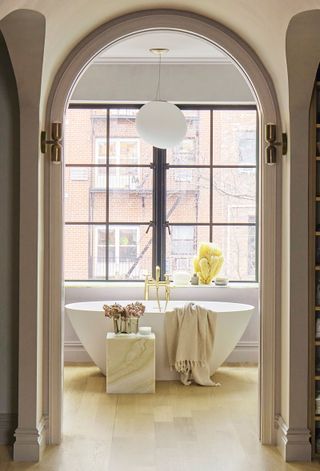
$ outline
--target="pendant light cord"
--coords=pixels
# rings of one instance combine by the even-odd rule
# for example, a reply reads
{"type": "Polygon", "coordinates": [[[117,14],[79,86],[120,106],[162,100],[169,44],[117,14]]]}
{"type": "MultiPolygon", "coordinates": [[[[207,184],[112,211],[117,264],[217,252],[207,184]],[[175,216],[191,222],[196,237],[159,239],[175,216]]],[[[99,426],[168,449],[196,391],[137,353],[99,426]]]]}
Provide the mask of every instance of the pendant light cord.
{"type": "Polygon", "coordinates": [[[159,56],[158,73],[158,79],[156,93],[155,97],[155,101],[161,101],[160,94],[161,75],[161,63],[162,55],[160,52],[159,56]]]}

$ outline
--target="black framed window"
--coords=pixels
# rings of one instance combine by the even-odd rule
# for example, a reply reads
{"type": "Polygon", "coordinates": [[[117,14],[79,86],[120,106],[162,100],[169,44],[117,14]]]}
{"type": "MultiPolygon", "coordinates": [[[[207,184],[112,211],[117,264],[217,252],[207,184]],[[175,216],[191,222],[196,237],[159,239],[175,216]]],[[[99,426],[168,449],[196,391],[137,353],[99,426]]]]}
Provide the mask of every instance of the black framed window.
{"type": "Polygon", "coordinates": [[[188,125],[187,135],[180,145],[166,151],[154,148],[141,140],[137,134],[135,120],[139,105],[80,105],[69,105],[65,137],[65,280],[142,280],[146,271],[151,273],[156,264],[160,264],[162,273],[178,270],[192,271],[192,261],[200,241],[212,241],[222,249],[225,259],[223,271],[233,281],[257,281],[257,229],[258,225],[257,204],[258,187],[257,170],[258,141],[256,108],[252,106],[181,106],[188,125]]]}

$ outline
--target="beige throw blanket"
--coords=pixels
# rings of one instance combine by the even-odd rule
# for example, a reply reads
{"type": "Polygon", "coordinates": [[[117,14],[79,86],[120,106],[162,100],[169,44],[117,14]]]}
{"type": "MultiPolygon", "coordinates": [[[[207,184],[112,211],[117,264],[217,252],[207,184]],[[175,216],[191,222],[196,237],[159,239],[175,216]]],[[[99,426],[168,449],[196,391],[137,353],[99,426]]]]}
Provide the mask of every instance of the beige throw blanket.
{"type": "Polygon", "coordinates": [[[181,382],[186,385],[190,385],[192,380],[201,385],[208,386],[218,386],[210,378],[209,360],[212,354],[213,348],[216,317],[216,313],[212,312],[192,303],[190,303],[182,308],[177,308],[173,310],[165,313],[165,326],[168,354],[170,367],[175,369],[180,375],[181,382]]]}

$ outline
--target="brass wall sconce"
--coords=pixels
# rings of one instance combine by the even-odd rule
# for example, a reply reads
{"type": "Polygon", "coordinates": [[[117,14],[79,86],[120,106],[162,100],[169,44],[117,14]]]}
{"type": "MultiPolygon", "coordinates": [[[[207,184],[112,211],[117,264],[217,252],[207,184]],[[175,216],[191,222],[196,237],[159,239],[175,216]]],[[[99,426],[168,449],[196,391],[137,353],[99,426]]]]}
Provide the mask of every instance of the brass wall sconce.
{"type": "Polygon", "coordinates": [[[268,165],[272,165],[276,163],[277,146],[282,146],[282,155],[287,155],[287,134],[282,132],[282,142],[276,142],[277,137],[276,124],[270,123],[265,124],[265,139],[268,145],[266,146],[265,153],[265,163],[268,165]]]}
{"type": "Polygon", "coordinates": [[[51,139],[47,139],[47,135],[46,131],[41,131],[41,143],[40,141],[41,151],[43,154],[47,152],[49,145],[51,152],[51,162],[57,164],[61,163],[62,149],[61,141],[62,139],[62,122],[53,122],[51,126],[51,139]]]}

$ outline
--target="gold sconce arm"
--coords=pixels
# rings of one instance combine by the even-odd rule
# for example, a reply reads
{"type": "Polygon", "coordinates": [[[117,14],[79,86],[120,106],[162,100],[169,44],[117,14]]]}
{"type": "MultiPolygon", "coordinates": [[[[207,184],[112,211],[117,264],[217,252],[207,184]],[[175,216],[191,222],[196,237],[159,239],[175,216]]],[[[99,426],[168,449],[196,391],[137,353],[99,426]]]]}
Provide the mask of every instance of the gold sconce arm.
{"type": "Polygon", "coordinates": [[[267,145],[265,151],[265,163],[268,165],[272,165],[276,163],[277,146],[281,146],[282,150],[282,155],[287,155],[287,134],[282,132],[282,141],[280,142],[277,141],[277,135],[276,124],[272,123],[267,123],[265,126],[265,138],[267,145]]]}
{"type": "Polygon", "coordinates": [[[61,163],[62,149],[61,141],[62,141],[62,122],[53,122],[51,126],[51,139],[47,139],[47,135],[46,131],[41,131],[40,144],[41,151],[44,155],[47,151],[49,145],[51,148],[51,162],[58,164],[61,163]]]}

